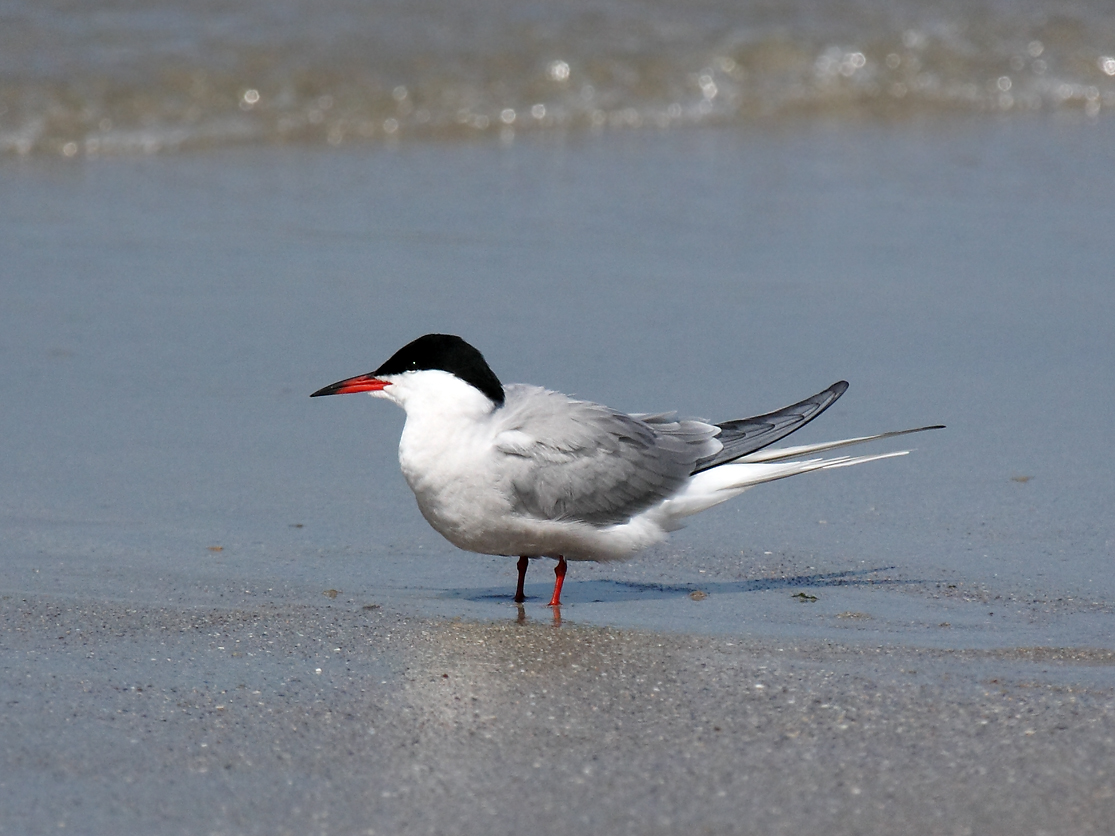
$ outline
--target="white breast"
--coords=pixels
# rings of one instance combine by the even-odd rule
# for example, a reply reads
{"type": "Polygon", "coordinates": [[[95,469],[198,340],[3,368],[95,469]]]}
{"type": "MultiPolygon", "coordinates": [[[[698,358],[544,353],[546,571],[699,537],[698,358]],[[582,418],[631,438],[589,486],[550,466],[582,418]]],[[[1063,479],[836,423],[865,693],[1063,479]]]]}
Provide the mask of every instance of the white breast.
{"type": "Polygon", "coordinates": [[[424,371],[403,376],[386,393],[406,410],[407,418],[400,441],[399,458],[403,474],[416,497],[420,510],[432,527],[461,549],[491,553],[512,514],[511,503],[498,469],[493,441],[497,430],[492,415],[494,409],[491,401],[479,391],[450,374],[438,371],[424,371]]]}

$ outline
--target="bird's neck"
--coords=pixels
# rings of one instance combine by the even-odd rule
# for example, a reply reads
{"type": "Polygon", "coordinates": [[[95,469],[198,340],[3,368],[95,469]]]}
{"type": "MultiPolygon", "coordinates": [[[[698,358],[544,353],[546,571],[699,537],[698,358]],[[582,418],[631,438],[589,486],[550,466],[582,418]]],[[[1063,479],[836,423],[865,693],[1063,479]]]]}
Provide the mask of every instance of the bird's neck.
{"type": "Polygon", "coordinates": [[[400,464],[413,489],[429,476],[455,464],[464,456],[468,456],[476,446],[491,443],[492,414],[498,408],[489,398],[474,387],[451,375],[437,376],[423,374],[423,379],[406,381],[395,394],[407,415],[399,447],[400,464]]]}

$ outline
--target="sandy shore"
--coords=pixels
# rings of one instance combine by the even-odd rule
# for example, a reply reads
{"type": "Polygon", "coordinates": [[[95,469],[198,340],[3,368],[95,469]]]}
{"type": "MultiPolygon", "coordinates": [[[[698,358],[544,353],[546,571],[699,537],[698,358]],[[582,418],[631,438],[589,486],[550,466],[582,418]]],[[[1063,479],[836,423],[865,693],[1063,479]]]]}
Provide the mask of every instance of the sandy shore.
{"type": "Polygon", "coordinates": [[[1037,649],[950,652],[682,636],[534,621],[493,623],[417,619],[370,605],[285,606],[234,610],[149,608],[8,594],[0,601],[4,707],[0,737],[0,832],[321,833],[801,833],[1108,833],[1115,809],[1115,703],[1111,651],[1037,649]]]}

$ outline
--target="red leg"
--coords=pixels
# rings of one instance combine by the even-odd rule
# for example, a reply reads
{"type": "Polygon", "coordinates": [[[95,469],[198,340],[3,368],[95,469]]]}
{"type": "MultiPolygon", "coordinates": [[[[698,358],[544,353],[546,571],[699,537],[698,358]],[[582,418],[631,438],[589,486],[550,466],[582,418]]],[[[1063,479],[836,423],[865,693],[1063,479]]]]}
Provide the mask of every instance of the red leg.
{"type": "Polygon", "coordinates": [[[518,572],[518,578],[514,602],[521,603],[525,601],[524,585],[526,573],[529,563],[528,557],[524,555],[519,558],[517,566],[518,572]]]}
{"type": "Polygon", "coordinates": [[[566,573],[567,566],[565,558],[559,555],[557,564],[555,568],[555,582],[553,595],[549,606],[556,607],[561,607],[560,595],[566,573]]]}

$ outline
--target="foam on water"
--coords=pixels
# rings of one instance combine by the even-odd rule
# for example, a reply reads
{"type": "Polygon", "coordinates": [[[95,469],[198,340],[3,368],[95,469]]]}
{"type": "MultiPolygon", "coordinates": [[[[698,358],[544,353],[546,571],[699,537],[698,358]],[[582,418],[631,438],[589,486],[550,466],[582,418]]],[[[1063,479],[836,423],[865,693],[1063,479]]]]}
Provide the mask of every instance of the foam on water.
{"type": "Polygon", "coordinates": [[[427,138],[455,139],[534,132],[651,127],[803,118],[902,119],[944,113],[1069,112],[1095,118],[1115,103],[1115,15],[1104,4],[1083,0],[1062,4],[1055,15],[1028,3],[871,0],[831,8],[802,0],[779,2],[591,0],[558,4],[529,0],[493,0],[366,3],[347,0],[180,4],[159,0],[134,8],[104,3],[14,1],[0,17],[0,153],[82,155],[153,152],[234,144],[396,142],[427,138]]]}

